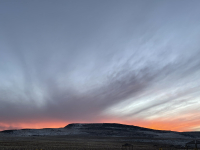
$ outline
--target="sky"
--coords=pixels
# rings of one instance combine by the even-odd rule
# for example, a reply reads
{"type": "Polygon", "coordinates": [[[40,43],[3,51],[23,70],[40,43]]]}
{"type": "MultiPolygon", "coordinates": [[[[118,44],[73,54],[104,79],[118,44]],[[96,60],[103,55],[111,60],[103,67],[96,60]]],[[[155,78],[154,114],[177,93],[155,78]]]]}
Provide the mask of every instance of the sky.
{"type": "Polygon", "coordinates": [[[200,131],[200,125],[200,8],[200,0],[98,0],[17,0],[0,0],[0,130],[30,128],[63,127],[70,123],[119,123],[139,126],[156,129],[179,131],[200,131]]]}

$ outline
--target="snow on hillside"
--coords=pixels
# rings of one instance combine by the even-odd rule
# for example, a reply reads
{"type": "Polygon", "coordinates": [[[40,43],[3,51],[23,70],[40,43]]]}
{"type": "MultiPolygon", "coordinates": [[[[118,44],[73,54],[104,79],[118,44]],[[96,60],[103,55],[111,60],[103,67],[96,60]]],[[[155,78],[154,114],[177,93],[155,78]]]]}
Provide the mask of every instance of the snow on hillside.
{"type": "Polygon", "coordinates": [[[79,135],[100,136],[107,136],[116,137],[114,136],[121,137],[126,137],[155,138],[173,138],[190,139],[191,137],[192,136],[187,136],[187,134],[182,134],[179,132],[156,130],[135,126],[127,125],[112,123],[89,123],[91,124],[73,123],[75,124],[70,124],[63,128],[56,128],[36,129],[31,129],[11,130],[7,130],[0,132],[0,136],[44,136],[51,135],[49,136],[62,135],[79,135]]]}

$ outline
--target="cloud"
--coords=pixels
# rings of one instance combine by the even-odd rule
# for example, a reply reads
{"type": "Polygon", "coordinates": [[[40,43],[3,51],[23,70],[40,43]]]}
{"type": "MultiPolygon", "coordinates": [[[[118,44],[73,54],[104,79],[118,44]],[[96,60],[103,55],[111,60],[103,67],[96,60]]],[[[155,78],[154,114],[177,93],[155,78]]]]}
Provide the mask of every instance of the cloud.
{"type": "Polygon", "coordinates": [[[61,1],[55,5],[53,1],[45,2],[29,2],[21,4],[14,2],[3,2],[0,8],[0,19],[3,20],[0,24],[0,34],[3,35],[0,39],[0,71],[0,120],[3,123],[21,126],[20,122],[26,124],[33,122],[37,123],[41,121],[52,122],[56,121],[61,122],[95,122],[113,119],[128,122],[132,119],[145,122],[154,120],[156,123],[156,118],[161,120],[172,112],[175,118],[182,117],[182,112],[189,108],[192,113],[193,108],[198,101],[199,95],[200,54],[199,47],[200,29],[198,1],[193,1],[189,3],[186,1],[170,1],[162,2],[156,0],[150,3],[147,1],[127,1],[122,3],[121,1],[99,2],[88,1],[84,2],[61,1]]]}
{"type": "Polygon", "coordinates": [[[137,76],[133,74],[131,77],[130,73],[126,76],[114,79],[108,81],[105,85],[95,88],[90,91],[84,93],[80,93],[73,89],[65,89],[59,88],[59,85],[53,81],[49,81],[45,91],[46,92],[45,96],[47,96],[42,106],[38,106],[36,98],[33,91],[29,91],[24,94],[26,95],[13,95],[12,91],[5,91],[4,95],[6,95],[2,101],[2,107],[0,111],[2,121],[11,120],[22,120],[20,119],[27,120],[32,119],[57,118],[69,120],[73,120],[75,117],[77,121],[82,119],[89,120],[95,120],[100,112],[106,108],[112,105],[121,101],[125,98],[129,97],[134,94],[141,92],[147,87],[149,82],[152,77],[147,72],[143,71],[137,76]]]}

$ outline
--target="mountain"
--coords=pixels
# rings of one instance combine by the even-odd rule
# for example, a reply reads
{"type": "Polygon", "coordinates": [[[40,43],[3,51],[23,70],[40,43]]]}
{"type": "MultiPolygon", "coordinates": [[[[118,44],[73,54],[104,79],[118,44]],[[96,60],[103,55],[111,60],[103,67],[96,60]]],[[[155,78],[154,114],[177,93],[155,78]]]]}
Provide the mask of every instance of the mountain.
{"type": "Polygon", "coordinates": [[[71,123],[73,124],[69,124],[63,128],[54,128],[34,129],[30,129],[10,130],[5,130],[0,132],[0,136],[45,136],[49,135],[53,136],[60,135],[72,135],[89,136],[110,137],[125,137],[146,138],[183,138],[181,139],[195,138],[200,137],[200,133],[198,132],[178,132],[162,130],[156,130],[137,126],[129,125],[114,123],[71,123]]]}
{"type": "Polygon", "coordinates": [[[53,128],[35,129],[31,129],[9,130],[5,130],[0,132],[0,138],[2,139],[11,137],[19,137],[17,138],[24,137],[29,137],[36,138],[37,135],[38,139],[40,136],[49,138],[50,137],[58,137],[58,139],[61,135],[63,138],[74,138],[76,139],[83,138],[101,139],[105,139],[110,138],[115,140],[117,138],[119,141],[124,142],[128,142],[151,143],[155,145],[160,144],[158,145],[178,146],[178,145],[183,147],[186,143],[192,140],[199,139],[200,139],[200,132],[180,132],[161,130],[156,130],[137,126],[129,125],[114,123],[73,123],[61,128],[53,128]]]}

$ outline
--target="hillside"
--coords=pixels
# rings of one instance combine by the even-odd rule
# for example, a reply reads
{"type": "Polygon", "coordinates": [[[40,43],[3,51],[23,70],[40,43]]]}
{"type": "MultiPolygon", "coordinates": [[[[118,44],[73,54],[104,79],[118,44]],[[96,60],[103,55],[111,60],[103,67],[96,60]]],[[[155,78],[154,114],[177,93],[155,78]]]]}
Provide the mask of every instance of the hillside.
{"type": "Polygon", "coordinates": [[[121,137],[129,137],[158,138],[169,138],[167,137],[176,138],[188,138],[196,136],[197,136],[198,138],[199,134],[190,133],[184,132],[185,133],[171,131],[159,130],[155,130],[131,125],[127,125],[115,123],[71,123],[73,124],[69,124],[63,128],[54,128],[34,129],[30,129],[10,130],[5,130],[0,132],[0,136],[32,136],[59,135],[72,135],[93,136],[100,136],[121,137]]]}
{"type": "Polygon", "coordinates": [[[7,137],[50,137],[56,137],[60,136],[71,137],[85,137],[106,138],[110,137],[111,138],[120,138],[122,142],[123,141],[136,142],[155,143],[171,145],[179,145],[184,146],[186,142],[188,142],[194,139],[196,139],[200,138],[200,132],[179,132],[160,130],[155,130],[147,128],[140,127],[138,126],[128,125],[113,123],[73,123],[61,128],[53,128],[35,129],[31,129],[9,130],[5,130],[0,132],[0,138],[7,137]]]}

